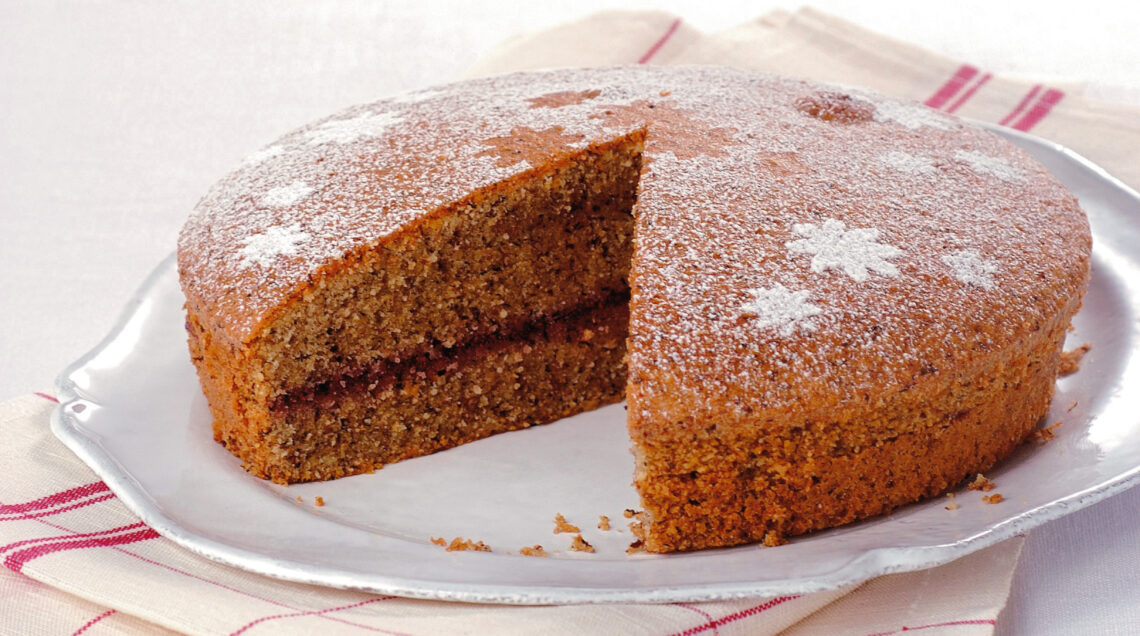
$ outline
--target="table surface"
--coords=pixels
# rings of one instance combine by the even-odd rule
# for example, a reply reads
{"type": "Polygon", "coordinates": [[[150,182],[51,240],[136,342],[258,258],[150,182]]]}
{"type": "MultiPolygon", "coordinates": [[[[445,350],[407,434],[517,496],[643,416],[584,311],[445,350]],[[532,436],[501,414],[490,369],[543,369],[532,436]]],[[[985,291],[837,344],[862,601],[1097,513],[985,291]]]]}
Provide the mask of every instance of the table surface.
{"type": "MultiPolygon", "coordinates": [[[[578,18],[603,8],[664,9],[709,32],[737,25],[782,5],[764,2],[599,1],[540,4],[470,0],[457,8],[442,0],[319,4],[292,0],[254,2],[105,3],[101,2],[6,3],[0,34],[0,309],[0,399],[49,388],[56,374],[105,335],[141,279],[171,250],[186,214],[212,182],[237,165],[241,157],[296,126],[350,104],[455,78],[475,59],[508,36],[578,18]]],[[[1084,2],[1061,11],[1036,1],[927,3],[898,1],[858,3],[818,0],[813,5],[878,31],[988,69],[1056,81],[1088,81],[1090,95],[1140,106],[1140,11],[1124,3],[1084,2]]],[[[1039,528],[1029,535],[1007,607],[998,621],[999,634],[1140,633],[1140,492],[1138,488],[1039,528]]]]}

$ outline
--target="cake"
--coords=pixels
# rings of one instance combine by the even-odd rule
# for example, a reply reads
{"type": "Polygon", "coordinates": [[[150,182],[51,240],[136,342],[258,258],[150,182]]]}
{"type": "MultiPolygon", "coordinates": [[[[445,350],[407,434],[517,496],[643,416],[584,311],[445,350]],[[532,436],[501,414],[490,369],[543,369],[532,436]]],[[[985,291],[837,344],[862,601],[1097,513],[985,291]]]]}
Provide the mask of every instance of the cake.
{"type": "Polygon", "coordinates": [[[212,413],[214,434],[255,476],[285,483],[342,478],[509,430],[541,424],[626,399],[634,482],[643,502],[636,529],[647,551],[665,552],[758,542],[777,544],[791,536],[863,519],[942,492],[989,468],[1029,436],[1049,408],[1064,336],[1088,283],[1090,244],[1088,222],[1073,196],[1025,153],[990,133],[920,105],[857,90],[716,67],[621,67],[517,74],[458,83],[357,106],[297,130],[254,154],[202,198],[179,236],[178,263],[186,304],[190,352],[212,413]]]}

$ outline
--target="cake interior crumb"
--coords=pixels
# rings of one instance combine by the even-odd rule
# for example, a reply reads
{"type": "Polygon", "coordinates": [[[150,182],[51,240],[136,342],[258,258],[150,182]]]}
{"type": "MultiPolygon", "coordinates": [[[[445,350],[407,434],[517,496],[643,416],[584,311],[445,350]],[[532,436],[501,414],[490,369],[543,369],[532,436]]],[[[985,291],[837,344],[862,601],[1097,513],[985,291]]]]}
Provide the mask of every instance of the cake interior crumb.
{"type": "Polygon", "coordinates": [[[986,495],[982,497],[983,501],[988,504],[995,504],[999,503],[1003,500],[1003,496],[999,493],[995,493],[991,495],[986,495]]]}
{"type": "Polygon", "coordinates": [[[607,531],[611,530],[611,526],[609,517],[605,515],[600,515],[598,524],[597,526],[599,530],[607,531]]]}
{"type": "Polygon", "coordinates": [[[323,507],[325,504],[323,497],[319,496],[317,496],[314,501],[315,506],[319,507],[323,507]]]}

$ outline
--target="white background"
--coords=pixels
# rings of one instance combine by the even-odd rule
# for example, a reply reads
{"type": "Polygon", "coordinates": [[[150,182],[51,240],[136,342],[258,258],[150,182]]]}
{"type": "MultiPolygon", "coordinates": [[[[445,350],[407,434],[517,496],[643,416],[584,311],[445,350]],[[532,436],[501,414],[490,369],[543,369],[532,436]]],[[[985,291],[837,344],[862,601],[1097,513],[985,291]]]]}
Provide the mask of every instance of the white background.
{"type": "MultiPolygon", "coordinates": [[[[171,2],[166,3],[0,2],[0,331],[0,400],[49,388],[57,372],[94,345],[110,329],[124,302],[143,278],[173,247],[179,226],[200,195],[245,155],[290,129],[347,105],[455,78],[483,53],[509,35],[567,21],[604,8],[664,9],[707,32],[732,27],[778,7],[794,9],[797,5],[766,2],[595,1],[549,3],[470,1],[308,3],[286,0],[270,2],[171,2]]],[[[1043,80],[1089,82],[1087,94],[1140,105],[1140,12],[1126,3],[1086,2],[1055,6],[1047,2],[845,2],[817,0],[815,7],[991,71],[1013,72],[1043,80]]],[[[1140,633],[1140,488],[1035,530],[1030,536],[997,632],[1007,634],[1140,633]]]]}

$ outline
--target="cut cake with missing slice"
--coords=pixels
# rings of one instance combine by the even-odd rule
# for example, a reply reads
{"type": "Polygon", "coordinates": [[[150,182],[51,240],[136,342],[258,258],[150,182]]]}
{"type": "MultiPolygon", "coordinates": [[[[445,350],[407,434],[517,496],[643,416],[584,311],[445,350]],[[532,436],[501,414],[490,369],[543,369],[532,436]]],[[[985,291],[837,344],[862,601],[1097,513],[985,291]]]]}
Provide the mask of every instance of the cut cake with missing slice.
{"type": "Polygon", "coordinates": [[[179,238],[179,269],[186,296],[191,353],[214,417],[214,434],[255,475],[285,483],[348,476],[497,433],[551,421],[627,397],[636,489],[644,505],[639,531],[648,551],[665,552],[754,542],[779,543],[789,536],[865,518],[943,491],[1009,454],[1048,409],[1064,334],[1087,286],[1090,243],[1087,221],[1073,197],[1035,161],[997,137],[920,105],[846,89],[716,67],[636,68],[532,72],[461,83],[356,107],[298,130],[252,156],[201,200],[179,238]]]}

